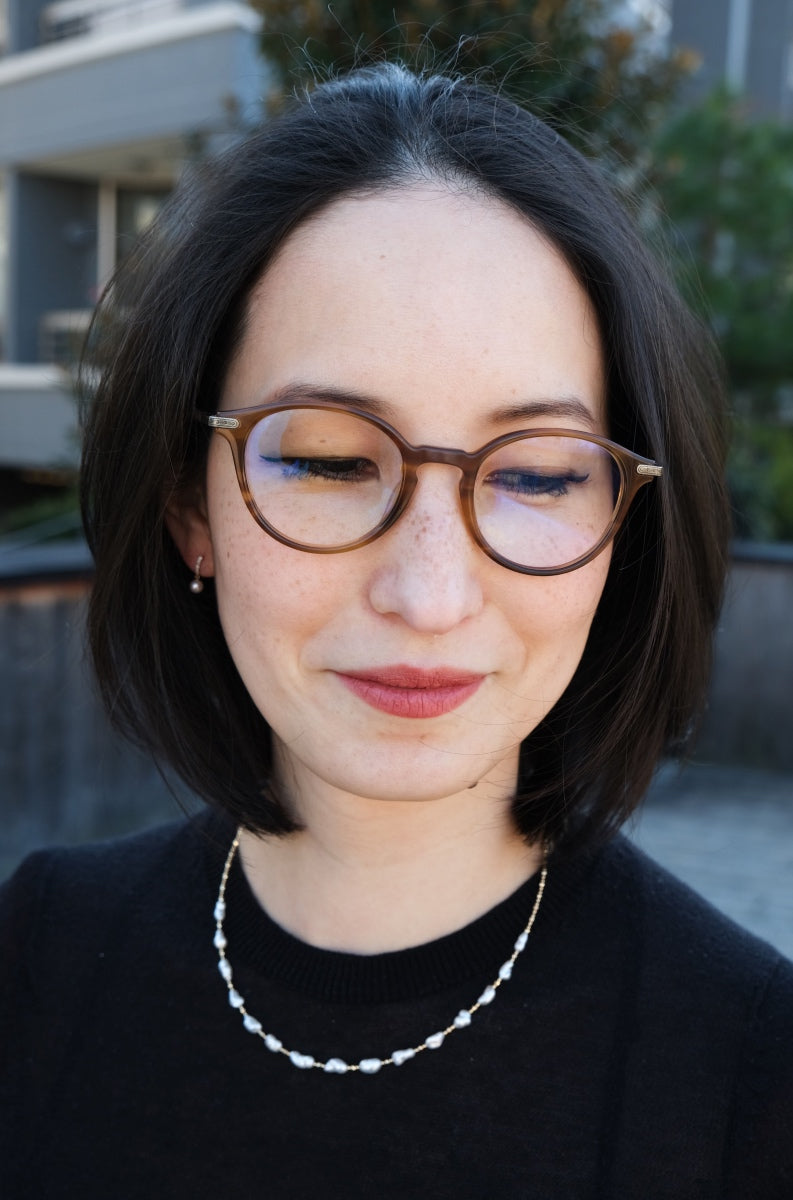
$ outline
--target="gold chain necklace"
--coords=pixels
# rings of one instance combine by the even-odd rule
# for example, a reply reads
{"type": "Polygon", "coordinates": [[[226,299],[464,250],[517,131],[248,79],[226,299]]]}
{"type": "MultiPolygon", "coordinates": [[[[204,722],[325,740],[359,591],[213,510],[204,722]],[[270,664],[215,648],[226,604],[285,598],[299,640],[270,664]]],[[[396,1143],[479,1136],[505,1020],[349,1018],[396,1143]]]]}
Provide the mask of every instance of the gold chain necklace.
{"type": "Polygon", "coordinates": [[[287,1049],[275,1034],[265,1031],[260,1021],[247,1011],[244,998],[234,986],[232,968],[226,954],[227,941],[223,927],[226,911],[226,889],[231,866],[239,846],[241,826],[237,831],[226,859],[214,911],[216,926],[214,944],[218,952],[218,969],[227,986],[229,1005],[240,1013],[245,1030],[259,1037],[270,1051],[285,1056],[296,1068],[321,1070],[329,1074],[343,1074],[355,1072],[371,1075],[388,1065],[400,1066],[426,1049],[438,1049],[451,1034],[470,1025],[475,1014],[494,1000],[501,985],[511,978],[515,962],[526,946],[539,910],[545,887],[548,869],[543,862],[535,901],[527,923],[515,942],[511,956],[501,965],[496,977],[482,992],[474,1004],[467,1008],[461,1009],[447,1027],[429,1035],[417,1046],[394,1050],[385,1058],[365,1058],[356,1063],[349,1063],[338,1057],[331,1057],[324,1061],[318,1060],[311,1055],[287,1049]]]}

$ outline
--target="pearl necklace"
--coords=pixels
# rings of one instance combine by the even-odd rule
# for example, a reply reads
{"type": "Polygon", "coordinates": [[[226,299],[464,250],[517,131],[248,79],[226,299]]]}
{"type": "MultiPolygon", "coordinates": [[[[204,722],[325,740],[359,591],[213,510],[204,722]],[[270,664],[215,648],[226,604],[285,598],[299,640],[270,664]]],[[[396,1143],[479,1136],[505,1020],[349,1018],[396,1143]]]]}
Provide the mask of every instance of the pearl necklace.
{"type": "Polygon", "coordinates": [[[388,1065],[400,1066],[426,1049],[438,1049],[451,1034],[470,1025],[473,1017],[480,1009],[492,1003],[500,986],[511,977],[516,960],[525,947],[537,916],[545,887],[548,867],[543,864],[533,907],[527,923],[515,942],[511,956],[502,964],[495,979],[483,991],[473,1005],[459,1011],[449,1026],[428,1036],[417,1046],[392,1051],[387,1058],[365,1058],[356,1063],[348,1063],[336,1056],[321,1062],[309,1054],[287,1049],[276,1035],[265,1031],[260,1021],[248,1012],[243,997],[234,986],[231,965],[225,953],[227,942],[223,927],[226,910],[225,894],[231,865],[238,849],[241,830],[240,826],[233,841],[226,859],[214,911],[216,926],[214,944],[218,952],[218,969],[227,986],[229,1005],[240,1013],[245,1030],[259,1037],[270,1052],[285,1056],[295,1067],[302,1069],[318,1069],[330,1074],[343,1074],[354,1072],[371,1075],[388,1065]]]}

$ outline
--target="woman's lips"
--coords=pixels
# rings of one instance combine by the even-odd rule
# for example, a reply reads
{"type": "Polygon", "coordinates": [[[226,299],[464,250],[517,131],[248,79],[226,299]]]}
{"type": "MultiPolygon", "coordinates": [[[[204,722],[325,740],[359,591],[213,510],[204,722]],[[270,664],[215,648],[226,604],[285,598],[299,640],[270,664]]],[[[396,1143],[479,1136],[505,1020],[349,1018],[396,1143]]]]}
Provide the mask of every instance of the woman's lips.
{"type": "Polygon", "coordinates": [[[476,691],[483,681],[483,675],[448,668],[424,669],[401,665],[337,673],[342,682],[357,696],[372,707],[391,715],[409,718],[430,718],[439,716],[458,708],[476,691]]]}

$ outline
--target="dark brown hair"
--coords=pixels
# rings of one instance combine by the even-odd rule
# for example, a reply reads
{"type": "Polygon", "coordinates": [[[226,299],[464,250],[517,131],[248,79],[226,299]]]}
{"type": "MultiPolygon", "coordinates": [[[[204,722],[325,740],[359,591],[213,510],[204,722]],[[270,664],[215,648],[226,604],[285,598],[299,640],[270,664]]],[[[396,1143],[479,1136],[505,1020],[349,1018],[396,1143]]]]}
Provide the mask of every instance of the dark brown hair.
{"type": "Polygon", "coordinates": [[[557,245],[594,303],[606,354],[610,437],[664,464],[664,477],[640,492],[616,541],[609,576],[580,666],[560,701],[523,744],[514,816],[523,834],[577,845],[615,829],[636,806],[662,753],[685,744],[703,702],[710,664],[711,637],[722,594],[728,528],[723,476],[725,441],[719,368],[708,335],[689,314],[595,168],[541,120],[474,82],[416,76],[394,64],[364,69],[318,88],[310,97],[214,162],[191,173],[98,308],[88,350],[86,380],[96,381],[86,421],[82,485],[84,520],[97,565],[89,619],[90,643],[101,689],[114,724],[178,772],[193,790],[255,831],[287,833],[293,826],[272,782],[269,730],[237,675],[220,627],[212,585],[199,597],[189,594],[187,572],[164,526],[164,507],[181,488],[200,486],[209,434],[194,423],[193,408],[216,409],[225,369],[240,334],[249,290],[284,239],[299,223],[345,194],[371,191],[427,177],[454,182],[506,201],[557,245]]]}

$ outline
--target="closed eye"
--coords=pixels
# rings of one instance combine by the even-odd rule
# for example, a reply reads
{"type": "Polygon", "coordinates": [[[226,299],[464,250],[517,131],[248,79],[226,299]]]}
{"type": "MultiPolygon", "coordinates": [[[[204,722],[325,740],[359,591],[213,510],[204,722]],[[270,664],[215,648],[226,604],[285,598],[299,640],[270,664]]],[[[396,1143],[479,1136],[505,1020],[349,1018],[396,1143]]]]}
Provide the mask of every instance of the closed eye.
{"type": "Polygon", "coordinates": [[[524,470],[504,469],[489,474],[486,481],[487,485],[508,493],[528,498],[543,496],[558,498],[568,495],[572,485],[584,484],[589,478],[588,474],[548,474],[524,470]]]}
{"type": "Polygon", "coordinates": [[[364,482],[380,476],[376,464],[365,458],[340,458],[267,457],[262,455],[260,460],[271,466],[281,468],[282,478],[299,480],[320,479],[343,483],[364,482]]]}

